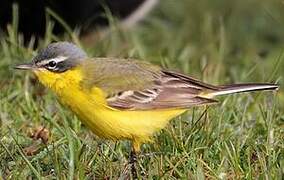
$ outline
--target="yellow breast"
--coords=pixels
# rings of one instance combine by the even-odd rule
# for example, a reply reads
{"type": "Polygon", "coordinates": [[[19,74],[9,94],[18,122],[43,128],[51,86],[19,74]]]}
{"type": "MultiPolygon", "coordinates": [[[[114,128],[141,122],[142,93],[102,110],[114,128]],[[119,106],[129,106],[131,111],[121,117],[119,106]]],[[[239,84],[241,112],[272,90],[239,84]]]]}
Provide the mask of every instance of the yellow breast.
{"type": "Polygon", "coordinates": [[[129,139],[139,143],[147,141],[152,134],[164,127],[170,119],[184,112],[185,110],[178,109],[164,110],[140,111],[123,111],[111,108],[106,104],[105,95],[100,89],[95,87],[91,90],[85,89],[80,85],[82,78],[82,73],[78,68],[61,73],[54,73],[44,70],[35,72],[41,82],[46,86],[51,88],[58,96],[61,102],[69,107],[74,112],[75,112],[82,122],[87,126],[97,135],[101,137],[115,140],[122,139],[129,139]]]}

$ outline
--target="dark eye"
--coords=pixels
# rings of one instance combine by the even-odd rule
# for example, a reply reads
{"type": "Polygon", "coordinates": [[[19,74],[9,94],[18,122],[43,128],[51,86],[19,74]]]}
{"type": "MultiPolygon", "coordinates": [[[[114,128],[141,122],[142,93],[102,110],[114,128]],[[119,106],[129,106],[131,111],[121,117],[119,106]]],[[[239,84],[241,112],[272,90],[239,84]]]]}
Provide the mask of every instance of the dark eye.
{"type": "Polygon", "coordinates": [[[57,63],[54,61],[50,61],[48,64],[49,67],[54,68],[55,67],[57,63]]]}

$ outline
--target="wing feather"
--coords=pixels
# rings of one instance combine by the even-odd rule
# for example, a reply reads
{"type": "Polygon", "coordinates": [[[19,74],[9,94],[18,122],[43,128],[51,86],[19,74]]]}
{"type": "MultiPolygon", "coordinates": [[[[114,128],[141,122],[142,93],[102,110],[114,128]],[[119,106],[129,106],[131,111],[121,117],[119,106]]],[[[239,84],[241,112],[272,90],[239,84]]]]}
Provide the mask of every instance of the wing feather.
{"type": "Polygon", "coordinates": [[[157,109],[180,108],[187,108],[200,105],[216,103],[218,101],[199,96],[202,92],[218,89],[215,86],[209,85],[187,76],[171,71],[162,70],[156,66],[154,66],[145,62],[133,60],[101,58],[97,58],[92,61],[88,61],[85,65],[85,71],[86,75],[83,77],[89,77],[90,79],[83,79],[83,85],[90,88],[95,86],[100,88],[107,94],[106,99],[109,106],[123,110],[142,110],[157,109]]]}

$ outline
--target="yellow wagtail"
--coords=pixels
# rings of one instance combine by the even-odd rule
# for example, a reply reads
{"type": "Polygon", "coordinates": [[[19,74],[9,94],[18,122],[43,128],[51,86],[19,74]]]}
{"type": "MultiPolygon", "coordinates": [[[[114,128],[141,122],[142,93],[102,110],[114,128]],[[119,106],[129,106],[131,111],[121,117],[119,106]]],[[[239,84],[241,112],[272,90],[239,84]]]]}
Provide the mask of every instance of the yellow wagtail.
{"type": "Polygon", "coordinates": [[[30,69],[35,73],[41,83],[53,90],[63,104],[68,106],[80,119],[87,126],[97,135],[103,138],[115,140],[126,139],[131,140],[134,152],[139,152],[141,144],[149,140],[153,133],[165,127],[169,120],[177,116],[186,111],[190,107],[215,103],[214,97],[220,95],[250,91],[265,90],[276,90],[279,86],[269,83],[261,83],[239,84],[220,86],[210,85],[185,75],[158,67],[149,63],[131,59],[101,58],[89,58],[83,50],[71,43],[67,42],[59,42],[50,44],[44,49],[29,63],[16,66],[17,69],[30,69]]]}

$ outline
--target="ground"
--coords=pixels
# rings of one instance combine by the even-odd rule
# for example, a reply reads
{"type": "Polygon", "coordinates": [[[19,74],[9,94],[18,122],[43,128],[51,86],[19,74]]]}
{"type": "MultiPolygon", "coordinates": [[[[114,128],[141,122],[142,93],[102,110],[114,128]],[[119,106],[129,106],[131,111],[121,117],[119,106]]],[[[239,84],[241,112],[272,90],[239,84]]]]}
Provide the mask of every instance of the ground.
{"type": "MultiPolygon", "coordinates": [[[[66,27],[66,34],[60,37],[48,33],[39,44],[39,48],[46,46],[50,41],[65,40],[81,43],[90,56],[134,57],[185,73],[212,84],[223,84],[243,82],[275,82],[281,85],[278,92],[247,93],[218,98],[221,103],[208,107],[191,108],[187,113],[171,121],[167,128],[156,134],[152,143],[143,145],[139,161],[140,178],[155,179],[282,179],[284,172],[284,93],[283,89],[284,61],[284,27],[283,23],[284,11],[284,2],[274,0],[228,1],[224,0],[218,1],[203,0],[199,1],[189,0],[174,1],[170,0],[162,0],[159,6],[142,22],[137,26],[128,30],[118,28],[116,20],[110,17],[111,25],[110,31],[103,36],[99,36],[91,43],[84,43],[66,27]]],[[[15,64],[28,61],[37,53],[30,48],[34,42],[30,41],[30,46],[23,46],[23,40],[17,30],[17,18],[14,18],[14,23],[8,27],[8,32],[1,37],[0,54],[0,99],[0,179],[27,179],[43,177],[47,179],[113,179],[129,177],[126,166],[130,149],[129,141],[113,142],[98,138],[82,125],[76,116],[60,105],[54,95],[39,84],[31,73],[14,71],[11,67],[15,64]]],[[[49,32],[52,26],[51,22],[48,31],[49,32]]]]}

